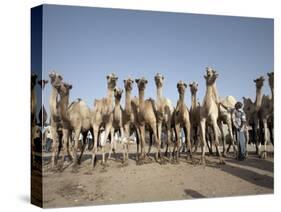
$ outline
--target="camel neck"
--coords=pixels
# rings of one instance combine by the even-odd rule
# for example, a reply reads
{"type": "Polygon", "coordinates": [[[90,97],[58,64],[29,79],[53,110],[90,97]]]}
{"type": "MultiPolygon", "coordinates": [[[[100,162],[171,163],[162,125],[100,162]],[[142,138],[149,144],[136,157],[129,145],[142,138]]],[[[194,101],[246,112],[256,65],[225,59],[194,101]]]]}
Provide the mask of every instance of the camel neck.
{"type": "Polygon", "coordinates": [[[57,88],[56,90],[53,86],[52,88],[49,102],[50,106],[51,115],[56,115],[57,117],[58,113],[58,106],[57,108],[58,104],[57,106],[58,102],[57,100],[58,96],[58,93],[57,88]]]}
{"type": "Polygon", "coordinates": [[[69,96],[67,95],[68,96],[61,97],[60,102],[60,110],[62,118],[62,120],[66,121],[67,119],[68,121],[67,110],[69,102],[69,96]]]}
{"type": "Polygon", "coordinates": [[[262,88],[256,88],[256,96],[255,103],[256,109],[259,109],[261,105],[262,101],[262,88]]]}
{"type": "Polygon", "coordinates": [[[184,94],[179,94],[179,101],[180,103],[184,103],[185,94],[183,93],[184,94]]]}
{"type": "Polygon", "coordinates": [[[196,92],[192,93],[191,99],[192,107],[192,108],[196,108],[197,104],[196,103],[196,98],[197,100],[196,96],[196,92]]]}
{"type": "Polygon", "coordinates": [[[126,90],[125,99],[125,111],[129,113],[131,112],[131,90],[126,90]]]}
{"type": "Polygon", "coordinates": [[[207,85],[206,94],[206,96],[210,96],[217,104],[219,102],[218,95],[216,87],[216,86],[215,82],[213,85],[207,85]]]}
{"type": "Polygon", "coordinates": [[[111,101],[109,102],[112,102],[113,96],[113,89],[109,88],[108,87],[107,95],[107,99],[111,101]]]}
{"type": "Polygon", "coordinates": [[[115,98],[115,106],[120,106],[120,99],[115,98]]]}
{"type": "Polygon", "coordinates": [[[157,87],[157,99],[161,99],[162,97],[162,87],[158,86],[160,87],[157,87]]]}
{"type": "Polygon", "coordinates": [[[139,103],[140,105],[144,103],[144,90],[140,90],[139,88],[139,103]]]}

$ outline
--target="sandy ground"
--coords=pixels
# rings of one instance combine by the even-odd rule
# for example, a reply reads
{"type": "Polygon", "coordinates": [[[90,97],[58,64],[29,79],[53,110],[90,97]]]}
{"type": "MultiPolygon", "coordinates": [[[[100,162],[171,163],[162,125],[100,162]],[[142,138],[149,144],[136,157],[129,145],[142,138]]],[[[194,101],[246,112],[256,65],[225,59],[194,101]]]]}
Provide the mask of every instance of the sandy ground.
{"type": "MultiPolygon", "coordinates": [[[[161,165],[153,161],[143,165],[137,165],[133,154],[127,164],[122,164],[120,158],[122,154],[118,154],[116,160],[108,160],[106,166],[102,166],[99,161],[93,171],[89,171],[90,156],[90,152],[86,152],[77,173],[73,173],[71,164],[66,164],[66,168],[62,172],[56,171],[51,171],[49,163],[45,162],[43,174],[43,207],[58,207],[122,203],[136,202],[178,200],[195,198],[218,197],[244,195],[267,194],[273,193],[273,147],[269,146],[270,153],[268,159],[264,160],[257,157],[254,153],[254,149],[252,146],[249,158],[245,161],[236,161],[231,153],[225,160],[227,165],[219,165],[218,160],[216,156],[207,156],[207,163],[205,167],[198,164],[200,153],[195,154],[194,159],[194,163],[185,160],[185,154],[182,154],[179,164],[169,163],[161,165]]],[[[132,147],[131,152],[135,152],[135,146],[132,147]]]]}

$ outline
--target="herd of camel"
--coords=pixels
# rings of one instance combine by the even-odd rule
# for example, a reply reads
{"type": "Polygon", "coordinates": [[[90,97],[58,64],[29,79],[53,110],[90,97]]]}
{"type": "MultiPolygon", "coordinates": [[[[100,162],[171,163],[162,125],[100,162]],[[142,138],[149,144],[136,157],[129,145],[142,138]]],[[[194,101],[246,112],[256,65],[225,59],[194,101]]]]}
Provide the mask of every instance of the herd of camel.
{"type": "MultiPolygon", "coordinates": [[[[145,151],[145,143],[146,133],[149,132],[154,141],[155,151],[155,160],[160,163],[164,161],[161,149],[161,133],[165,134],[167,138],[166,147],[166,155],[178,161],[181,143],[180,136],[182,129],[185,135],[185,141],[188,149],[187,158],[192,160],[192,153],[196,151],[199,144],[202,150],[200,163],[205,165],[205,148],[210,132],[221,164],[225,163],[223,158],[232,146],[235,154],[237,149],[232,123],[232,113],[236,100],[231,96],[221,99],[218,94],[216,86],[218,75],[217,71],[208,66],[204,76],[206,83],[206,93],[201,105],[196,96],[198,89],[198,83],[194,82],[189,84],[192,102],[190,109],[185,102],[185,96],[187,85],[183,80],[177,83],[178,96],[177,106],[173,107],[172,102],[163,95],[164,75],[157,73],[154,78],[157,94],[156,99],[145,99],[145,91],[148,81],[143,77],[134,80],[130,78],[124,80],[125,104],[124,108],[119,104],[124,90],[117,87],[118,77],[113,73],[106,76],[107,84],[107,93],[106,97],[94,101],[93,109],[89,108],[83,100],[78,99],[69,104],[69,94],[73,86],[63,81],[63,76],[56,72],[50,72],[49,76],[52,88],[49,101],[51,134],[53,139],[51,165],[54,169],[58,164],[59,152],[62,152],[60,166],[63,166],[66,153],[75,166],[80,163],[86,144],[86,138],[89,130],[93,136],[91,167],[95,166],[96,155],[100,144],[107,143],[99,139],[100,129],[104,129],[104,140],[110,136],[111,144],[110,152],[114,145],[114,133],[119,130],[123,147],[123,162],[128,160],[130,137],[134,132],[137,139],[137,159],[139,163],[145,160],[152,145],[151,141],[148,152],[145,151]],[[230,140],[229,145],[227,149],[223,128],[226,124],[230,140]],[[84,139],[79,157],[77,153],[80,132],[84,139]],[[138,98],[131,95],[134,83],[136,83],[138,90],[138,98]],[[62,128],[62,138],[60,142],[58,128],[62,128]],[[72,153],[69,147],[74,134],[72,153]],[[223,147],[222,153],[218,147],[221,140],[223,147]],[[62,147],[58,148],[61,141],[62,147]],[[192,151],[193,145],[196,150],[192,151]]],[[[266,145],[273,136],[273,107],[274,97],[273,92],[274,72],[267,73],[269,85],[271,89],[271,96],[262,95],[262,89],[265,80],[263,76],[254,80],[256,87],[256,98],[254,102],[249,98],[243,97],[244,103],[244,109],[247,119],[247,125],[252,128],[257,153],[263,158],[267,158],[266,145]],[[264,151],[260,152],[261,146],[261,130],[264,136],[264,151]]],[[[36,97],[35,93],[36,75],[32,73],[31,84],[31,116],[32,126],[35,127],[36,97]]],[[[105,148],[102,144],[102,163],[105,163],[105,148]]],[[[247,144],[249,139],[249,133],[246,132],[247,144]]]]}

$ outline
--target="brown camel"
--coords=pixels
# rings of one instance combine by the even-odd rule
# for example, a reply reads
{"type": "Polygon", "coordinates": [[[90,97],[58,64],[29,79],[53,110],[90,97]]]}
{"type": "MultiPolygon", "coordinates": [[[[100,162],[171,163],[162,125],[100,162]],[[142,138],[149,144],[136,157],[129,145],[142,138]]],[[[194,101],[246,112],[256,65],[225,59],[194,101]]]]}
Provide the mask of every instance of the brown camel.
{"type": "MultiPolygon", "coordinates": [[[[190,153],[190,157],[192,160],[192,152],[190,139],[191,135],[190,133],[191,131],[190,117],[187,105],[185,103],[185,99],[184,101],[185,95],[185,90],[187,87],[186,83],[182,82],[184,81],[180,81],[177,83],[177,87],[179,95],[179,100],[177,101],[177,105],[174,114],[174,119],[176,135],[176,141],[174,147],[174,152],[177,151],[176,156],[176,160],[177,162],[179,157],[180,139],[180,129],[183,128],[185,135],[185,141],[190,153]]],[[[188,158],[188,153],[187,155],[187,160],[188,158]]]]}
{"type": "MultiPolygon", "coordinates": [[[[95,163],[95,160],[97,149],[99,133],[99,130],[101,126],[105,126],[105,135],[104,137],[105,141],[101,141],[102,153],[102,164],[105,164],[105,153],[104,146],[106,142],[105,142],[108,136],[110,131],[111,131],[113,119],[113,114],[112,112],[114,107],[113,104],[113,92],[117,82],[118,78],[113,72],[112,74],[108,75],[107,78],[107,97],[104,98],[99,100],[96,99],[94,102],[94,106],[92,118],[92,122],[94,139],[94,146],[92,152],[92,157],[91,166],[93,167],[95,163]]],[[[111,139],[113,139],[113,135],[111,135],[111,139]]]]}
{"type": "Polygon", "coordinates": [[[273,136],[272,131],[273,123],[273,97],[274,99],[273,90],[274,76],[273,72],[268,74],[269,78],[269,83],[271,90],[272,95],[271,97],[269,96],[263,95],[261,106],[259,112],[259,117],[263,127],[264,131],[264,150],[261,154],[261,158],[267,158],[267,153],[266,149],[267,143],[268,143],[270,138],[270,133],[272,137],[273,136]],[[270,126],[268,126],[268,122],[269,124],[271,121],[272,125],[270,126]]]}
{"type": "Polygon", "coordinates": [[[140,160],[141,158],[141,160],[145,158],[145,132],[146,124],[152,133],[155,139],[155,145],[157,150],[155,156],[156,161],[158,162],[158,154],[160,154],[160,158],[162,159],[161,153],[160,150],[160,140],[157,133],[157,120],[155,104],[154,100],[150,99],[145,100],[144,97],[144,92],[146,85],[149,82],[143,77],[139,79],[134,80],[137,84],[139,92],[139,110],[138,117],[140,133],[141,147],[141,155],[139,159],[140,160]]]}
{"type": "Polygon", "coordinates": [[[59,110],[58,101],[58,92],[57,87],[61,85],[62,79],[63,79],[61,75],[53,71],[49,73],[49,75],[52,87],[51,93],[49,101],[50,113],[50,118],[51,134],[53,139],[52,148],[52,161],[51,165],[53,169],[55,165],[56,164],[59,152],[59,139],[58,130],[61,125],[61,115],[59,110]]]}
{"type": "Polygon", "coordinates": [[[158,73],[155,76],[155,82],[157,90],[156,106],[157,114],[158,137],[161,141],[162,127],[162,126],[165,128],[166,132],[167,140],[166,149],[166,153],[169,153],[169,156],[171,156],[171,151],[170,147],[171,145],[173,132],[172,129],[172,115],[174,111],[174,109],[171,100],[167,98],[163,97],[162,92],[164,81],[164,77],[162,74],[158,73]]]}
{"type": "Polygon", "coordinates": [[[69,149],[69,145],[71,138],[72,132],[74,132],[74,138],[73,159],[73,166],[75,167],[77,164],[77,162],[80,163],[86,144],[86,139],[89,129],[91,132],[91,112],[89,108],[83,100],[79,99],[73,102],[69,106],[69,92],[71,88],[72,90],[72,85],[63,82],[57,87],[60,97],[59,106],[61,114],[62,123],[63,131],[63,135],[62,144],[63,142],[62,151],[62,164],[63,166],[64,158],[67,151],[70,156],[69,149]],[[83,136],[83,143],[80,155],[77,161],[77,150],[79,142],[79,138],[80,132],[83,136]]]}
{"type": "Polygon", "coordinates": [[[204,75],[204,77],[206,81],[206,92],[202,105],[200,112],[200,131],[202,146],[202,151],[201,162],[204,166],[205,162],[205,152],[206,140],[205,136],[206,130],[206,122],[209,122],[213,128],[215,145],[218,152],[220,163],[223,164],[225,163],[218,147],[219,145],[219,130],[217,122],[219,114],[218,105],[219,102],[218,97],[216,90],[216,80],[218,77],[218,73],[213,69],[207,66],[206,71],[206,75],[204,75]]]}
{"type": "MultiPolygon", "coordinates": [[[[131,134],[131,128],[134,131],[137,139],[137,156],[138,158],[139,150],[139,144],[140,136],[138,120],[138,115],[139,101],[137,97],[131,98],[131,93],[133,86],[134,81],[130,78],[129,78],[125,80],[124,79],[125,97],[125,105],[123,117],[124,131],[125,137],[127,137],[128,138],[131,134]]],[[[127,157],[128,155],[129,150],[127,147],[127,157]]]]}
{"type": "Polygon", "coordinates": [[[273,132],[274,124],[274,72],[269,72],[271,73],[267,73],[267,74],[269,78],[268,81],[269,79],[269,84],[271,91],[271,111],[272,115],[269,117],[269,121],[268,125],[270,133],[270,138],[273,145],[274,145],[274,136],[273,132]]]}

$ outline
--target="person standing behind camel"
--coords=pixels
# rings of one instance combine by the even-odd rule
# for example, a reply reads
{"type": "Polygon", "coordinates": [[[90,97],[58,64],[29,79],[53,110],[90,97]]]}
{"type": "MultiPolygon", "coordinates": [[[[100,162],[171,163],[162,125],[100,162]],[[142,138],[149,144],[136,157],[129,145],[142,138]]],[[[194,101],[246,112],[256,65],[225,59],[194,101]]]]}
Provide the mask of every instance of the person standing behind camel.
{"type": "Polygon", "coordinates": [[[234,128],[234,135],[236,138],[238,146],[238,160],[245,160],[246,158],[246,139],[245,135],[246,129],[246,117],[245,113],[242,109],[242,104],[241,102],[237,102],[235,105],[235,109],[233,110],[232,117],[234,128]]]}

